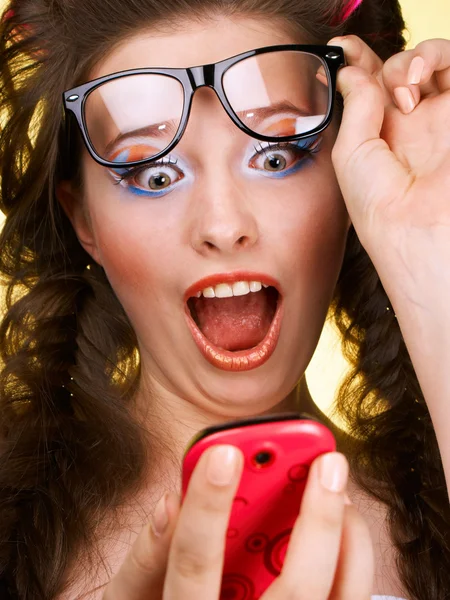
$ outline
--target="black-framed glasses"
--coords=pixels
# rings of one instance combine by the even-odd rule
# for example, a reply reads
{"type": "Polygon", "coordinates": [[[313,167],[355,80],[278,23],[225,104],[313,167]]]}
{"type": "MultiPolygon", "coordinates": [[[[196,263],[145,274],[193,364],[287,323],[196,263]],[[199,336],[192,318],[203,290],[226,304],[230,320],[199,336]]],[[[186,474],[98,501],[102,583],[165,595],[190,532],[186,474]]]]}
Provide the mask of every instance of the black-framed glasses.
{"type": "Polygon", "coordinates": [[[87,149],[96,161],[106,167],[129,167],[160,159],[172,151],[181,138],[186,128],[195,91],[204,85],[214,89],[226,112],[238,128],[255,139],[268,142],[292,141],[310,137],[324,130],[331,122],[336,92],[336,80],[338,69],[345,64],[343,49],[337,46],[293,45],[272,46],[248,51],[213,64],[186,68],[144,68],[122,71],[99,78],[64,92],[63,97],[65,109],[75,116],[87,149]]]}

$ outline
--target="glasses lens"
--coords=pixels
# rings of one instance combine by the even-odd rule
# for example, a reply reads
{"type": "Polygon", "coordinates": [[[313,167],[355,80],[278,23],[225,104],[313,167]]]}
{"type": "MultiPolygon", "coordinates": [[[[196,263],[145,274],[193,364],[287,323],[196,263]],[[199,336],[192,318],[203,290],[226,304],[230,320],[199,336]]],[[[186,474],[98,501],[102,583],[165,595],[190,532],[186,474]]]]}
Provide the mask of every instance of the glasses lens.
{"type": "Polygon", "coordinates": [[[223,80],[224,91],[233,110],[240,121],[253,132],[270,137],[283,137],[308,133],[323,124],[328,115],[331,104],[331,83],[323,62],[319,57],[308,53],[296,51],[278,51],[258,55],[238,62],[226,71],[223,80]],[[323,83],[317,76],[320,66],[327,80],[327,84],[323,83]]]}
{"type": "Polygon", "coordinates": [[[103,159],[113,162],[132,162],[151,158],[168,147],[175,137],[180,124],[183,111],[184,97],[182,83],[171,77],[154,74],[126,75],[103,83],[89,94],[85,103],[84,113],[86,126],[89,138],[97,154],[103,159]]]}

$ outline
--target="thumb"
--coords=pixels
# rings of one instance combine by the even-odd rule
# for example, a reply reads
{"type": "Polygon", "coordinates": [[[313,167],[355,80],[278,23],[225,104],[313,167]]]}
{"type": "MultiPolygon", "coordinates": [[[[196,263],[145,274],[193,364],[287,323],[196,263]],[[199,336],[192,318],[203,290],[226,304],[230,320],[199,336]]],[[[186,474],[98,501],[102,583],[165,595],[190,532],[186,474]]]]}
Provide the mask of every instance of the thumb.
{"type": "Polygon", "coordinates": [[[374,209],[387,201],[391,201],[393,192],[397,193],[404,188],[405,176],[404,168],[390,149],[387,143],[380,136],[385,117],[385,104],[383,90],[375,77],[359,67],[349,66],[339,70],[337,88],[344,100],[344,110],[339,132],[332,154],[332,158],[338,180],[351,219],[360,236],[364,237],[364,226],[372,220],[374,209]]]}
{"type": "Polygon", "coordinates": [[[172,535],[176,524],[179,508],[179,500],[174,494],[168,493],[159,502],[156,507],[152,523],[145,526],[138,536],[120,569],[108,585],[103,596],[103,600],[141,600],[145,597],[149,600],[162,600],[167,563],[172,535]]]}

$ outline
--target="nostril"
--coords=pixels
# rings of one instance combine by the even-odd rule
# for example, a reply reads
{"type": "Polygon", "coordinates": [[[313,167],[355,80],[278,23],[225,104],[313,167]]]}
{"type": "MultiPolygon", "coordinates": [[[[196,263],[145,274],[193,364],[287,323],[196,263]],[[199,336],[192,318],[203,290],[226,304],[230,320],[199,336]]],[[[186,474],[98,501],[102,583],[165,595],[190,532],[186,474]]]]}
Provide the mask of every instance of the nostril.
{"type": "Polygon", "coordinates": [[[257,239],[257,235],[249,235],[246,233],[240,235],[241,232],[235,230],[227,230],[224,228],[219,228],[215,231],[211,231],[206,233],[200,231],[196,233],[195,237],[192,241],[192,245],[197,252],[212,254],[225,252],[229,253],[246,250],[253,246],[257,239]]]}
{"type": "Polygon", "coordinates": [[[236,242],[235,244],[239,247],[245,248],[248,246],[249,242],[250,241],[248,236],[241,236],[236,242]]]}

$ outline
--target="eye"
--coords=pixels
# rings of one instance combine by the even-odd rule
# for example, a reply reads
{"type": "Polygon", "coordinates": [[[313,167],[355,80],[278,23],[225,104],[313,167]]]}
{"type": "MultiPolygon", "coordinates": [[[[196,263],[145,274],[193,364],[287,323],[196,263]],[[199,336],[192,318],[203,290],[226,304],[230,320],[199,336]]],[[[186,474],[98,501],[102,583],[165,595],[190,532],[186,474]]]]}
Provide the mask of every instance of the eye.
{"type": "Polygon", "coordinates": [[[259,147],[255,147],[256,153],[250,160],[250,167],[263,173],[284,174],[289,174],[293,172],[314,154],[319,149],[319,145],[317,137],[309,140],[291,143],[287,142],[271,144],[261,143],[259,147]]]}
{"type": "Polygon", "coordinates": [[[184,178],[184,174],[176,165],[176,161],[173,161],[169,158],[154,163],[150,163],[125,169],[117,170],[114,174],[118,184],[126,187],[132,192],[139,194],[158,195],[171,190],[173,186],[184,178]]]}
{"type": "Polygon", "coordinates": [[[183,178],[182,172],[177,168],[175,163],[168,162],[165,164],[161,164],[149,165],[138,168],[137,172],[134,173],[134,177],[128,180],[131,185],[134,185],[143,190],[148,190],[156,192],[166,190],[183,178]]]}
{"type": "Polygon", "coordinates": [[[264,168],[269,171],[280,171],[284,170],[287,166],[287,161],[285,157],[280,154],[274,153],[265,159],[264,164],[264,168]]]}
{"type": "Polygon", "coordinates": [[[141,187],[145,188],[148,186],[149,189],[156,191],[164,190],[172,185],[176,179],[176,175],[161,170],[158,172],[152,173],[147,170],[142,173],[138,174],[135,178],[136,183],[141,187]]]}

